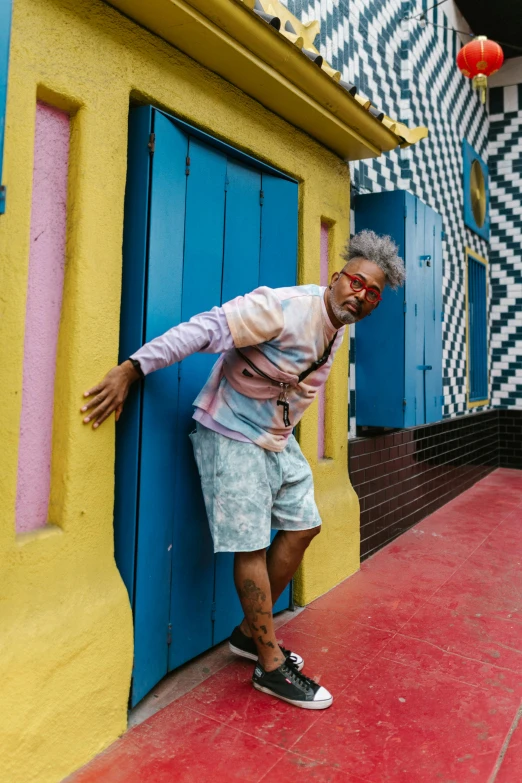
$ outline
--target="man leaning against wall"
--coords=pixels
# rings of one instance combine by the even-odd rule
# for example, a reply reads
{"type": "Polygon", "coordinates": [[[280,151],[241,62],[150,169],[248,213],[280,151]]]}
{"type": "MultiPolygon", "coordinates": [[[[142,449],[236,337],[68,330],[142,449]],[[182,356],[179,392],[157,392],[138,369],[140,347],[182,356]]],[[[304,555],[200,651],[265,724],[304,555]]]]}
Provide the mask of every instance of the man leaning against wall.
{"type": "Polygon", "coordinates": [[[307,285],[273,289],[264,286],[194,317],[148,343],[121,364],[111,369],[100,383],[84,393],[89,400],[81,409],[85,423],[96,429],[114,412],[118,420],[131,384],[150,373],[180,361],[196,352],[221,354],[194,404],[195,429],[191,436],[215,552],[234,552],[234,580],[244,613],[243,621],[233,630],[229,642],[231,652],[256,662],[252,679],[254,688],[303,709],[324,709],[332,705],[333,695],[303,673],[304,658],[277,643],[271,609],[294,575],[310,542],[321,530],[321,521],[315,501],[312,473],[292,431],[327,380],[336,353],[341,344],[346,326],[368,317],[379,306],[386,284],[395,289],[405,282],[404,266],[391,239],[365,230],[352,238],[343,253],[344,267],[333,274],[329,287],[307,285]],[[271,529],[279,531],[270,545],[271,529]]]}

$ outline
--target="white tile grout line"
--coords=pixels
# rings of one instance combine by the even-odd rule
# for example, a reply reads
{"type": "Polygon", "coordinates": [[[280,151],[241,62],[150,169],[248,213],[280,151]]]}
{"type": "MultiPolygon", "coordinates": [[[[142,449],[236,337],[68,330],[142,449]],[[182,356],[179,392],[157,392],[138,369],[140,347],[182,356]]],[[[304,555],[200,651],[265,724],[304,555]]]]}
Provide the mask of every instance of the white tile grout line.
{"type": "Polygon", "coordinates": [[[517,727],[522,716],[522,703],[515,716],[501,749],[493,770],[487,782],[488,783],[493,783],[496,779],[501,767],[512,737],[517,727]]]}

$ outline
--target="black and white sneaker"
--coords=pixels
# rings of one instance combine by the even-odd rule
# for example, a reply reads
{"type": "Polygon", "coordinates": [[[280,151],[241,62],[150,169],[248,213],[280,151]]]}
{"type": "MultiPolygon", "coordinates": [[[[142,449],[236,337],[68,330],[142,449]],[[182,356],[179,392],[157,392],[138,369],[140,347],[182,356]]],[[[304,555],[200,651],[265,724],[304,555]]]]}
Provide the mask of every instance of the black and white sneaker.
{"type": "Polygon", "coordinates": [[[254,688],[262,692],[273,696],[295,706],[306,709],[318,710],[327,708],[333,703],[333,697],[325,688],[304,675],[287,660],[277,669],[267,673],[258,662],[255,668],[252,680],[254,688]]]}
{"type": "MultiPolygon", "coordinates": [[[[246,636],[241,630],[238,625],[233,631],[229,640],[229,648],[234,654],[257,662],[258,658],[257,649],[254,640],[250,637],[246,636]]],[[[296,653],[280,647],[281,651],[300,672],[304,665],[304,661],[302,657],[296,653]]]]}

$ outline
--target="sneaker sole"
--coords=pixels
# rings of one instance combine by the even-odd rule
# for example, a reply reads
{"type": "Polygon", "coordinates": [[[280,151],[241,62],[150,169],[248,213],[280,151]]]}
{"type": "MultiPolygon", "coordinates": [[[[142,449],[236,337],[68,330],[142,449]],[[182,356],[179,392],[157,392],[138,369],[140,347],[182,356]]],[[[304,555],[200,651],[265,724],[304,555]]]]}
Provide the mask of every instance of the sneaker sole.
{"type": "MultiPolygon", "coordinates": [[[[258,656],[254,654],[248,652],[236,647],[229,642],[229,648],[232,653],[241,657],[257,662],[258,660],[258,656]]],[[[297,666],[298,672],[302,670],[304,666],[304,660],[297,666]]]]}
{"type": "Polygon", "coordinates": [[[238,656],[252,660],[256,662],[258,661],[258,656],[254,654],[248,652],[236,647],[229,642],[229,648],[231,652],[238,656]]]}
{"type": "Polygon", "coordinates": [[[314,710],[321,710],[330,707],[333,702],[333,696],[329,700],[325,700],[318,702],[297,701],[286,698],[278,694],[271,690],[260,685],[253,681],[253,687],[259,691],[284,701],[299,708],[314,710]]]}

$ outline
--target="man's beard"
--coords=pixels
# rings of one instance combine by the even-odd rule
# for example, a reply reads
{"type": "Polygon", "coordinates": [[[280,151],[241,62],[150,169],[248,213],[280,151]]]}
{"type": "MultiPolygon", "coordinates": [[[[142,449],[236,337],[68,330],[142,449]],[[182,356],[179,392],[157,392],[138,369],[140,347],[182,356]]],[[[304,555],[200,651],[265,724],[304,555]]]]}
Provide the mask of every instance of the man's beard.
{"type": "Polygon", "coordinates": [[[333,312],[338,321],[346,325],[350,325],[358,321],[360,313],[354,313],[341,307],[335,300],[332,295],[330,298],[330,304],[333,312]]]}

